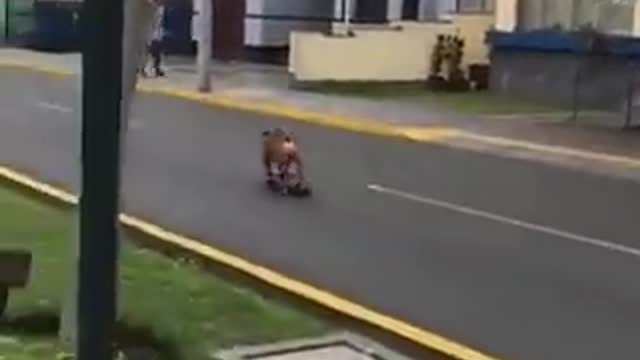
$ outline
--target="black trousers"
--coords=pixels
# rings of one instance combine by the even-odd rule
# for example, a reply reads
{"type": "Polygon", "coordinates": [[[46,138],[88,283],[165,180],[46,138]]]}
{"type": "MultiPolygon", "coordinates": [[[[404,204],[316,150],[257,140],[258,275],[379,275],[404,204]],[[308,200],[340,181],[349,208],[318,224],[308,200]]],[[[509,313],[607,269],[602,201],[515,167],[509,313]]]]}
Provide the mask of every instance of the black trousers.
{"type": "Polygon", "coordinates": [[[154,70],[158,75],[163,73],[160,67],[162,59],[163,51],[163,44],[161,40],[152,40],[148,48],[150,54],[152,58],[152,65],[154,70]]]}

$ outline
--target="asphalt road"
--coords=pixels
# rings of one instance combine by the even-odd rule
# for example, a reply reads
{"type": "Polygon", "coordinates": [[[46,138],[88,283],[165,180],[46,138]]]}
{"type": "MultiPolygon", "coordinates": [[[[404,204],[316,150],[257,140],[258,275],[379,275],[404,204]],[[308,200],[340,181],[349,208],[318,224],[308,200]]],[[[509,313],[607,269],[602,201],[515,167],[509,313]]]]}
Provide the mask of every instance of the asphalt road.
{"type": "MultiPolygon", "coordinates": [[[[260,130],[284,120],[208,107],[162,97],[138,96],[126,148],[124,191],[127,211],[156,221],[178,231],[209,240],[212,244],[353,300],[497,356],[515,360],[628,359],[640,358],[640,250],[640,184],[558,168],[538,163],[501,158],[447,148],[366,136],[288,122],[302,143],[316,196],[306,201],[277,198],[263,190],[259,157],[260,130]]],[[[79,117],[69,111],[76,104],[74,82],[23,72],[0,70],[0,161],[36,174],[42,179],[78,187],[79,117]]]]}

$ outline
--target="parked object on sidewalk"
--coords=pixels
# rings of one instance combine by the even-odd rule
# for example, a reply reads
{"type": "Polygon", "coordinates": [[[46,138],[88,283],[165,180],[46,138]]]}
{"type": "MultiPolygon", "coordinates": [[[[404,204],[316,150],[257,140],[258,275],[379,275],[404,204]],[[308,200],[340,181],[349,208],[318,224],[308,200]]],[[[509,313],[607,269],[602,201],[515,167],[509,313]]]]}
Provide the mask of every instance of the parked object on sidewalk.
{"type": "Polygon", "coordinates": [[[441,34],[437,36],[437,41],[433,48],[430,73],[427,84],[430,89],[436,91],[442,90],[455,91],[465,91],[469,90],[469,83],[462,69],[462,64],[465,42],[463,38],[459,36],[441,34]],[[443,76],[441,72],[445,73],[443,76]]]}
{"type": "Polygon", "coordinates": [[[0,318],[3,315],[8,303],[9,290],[13,288],[22,288],[26,286],[29,279],[32,257],[31,252],[19,250],[0,250],[0,318]]]}
{"type": "Polygon", "coordinates": [[[476,90],[487,90],[489,85],[489,79],[490,65],[484,64],[470,64],[469,67],[469,80],[473,89],[476,90]]]}

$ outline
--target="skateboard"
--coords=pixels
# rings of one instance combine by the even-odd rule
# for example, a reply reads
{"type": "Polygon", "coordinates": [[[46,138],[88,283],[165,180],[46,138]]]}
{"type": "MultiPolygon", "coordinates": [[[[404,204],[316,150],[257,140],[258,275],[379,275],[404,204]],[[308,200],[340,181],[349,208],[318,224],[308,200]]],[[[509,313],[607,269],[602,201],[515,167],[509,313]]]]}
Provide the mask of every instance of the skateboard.
{"type": "Polygon", "coordinates": [[[306,197],[311,196],[312,191],[310,186],[306,183],[283,184],[282,182],[277,180],[273,178],[268,178],[265,182],[268,188],[273,192],[282,195],[297,197],[306,197]]]}

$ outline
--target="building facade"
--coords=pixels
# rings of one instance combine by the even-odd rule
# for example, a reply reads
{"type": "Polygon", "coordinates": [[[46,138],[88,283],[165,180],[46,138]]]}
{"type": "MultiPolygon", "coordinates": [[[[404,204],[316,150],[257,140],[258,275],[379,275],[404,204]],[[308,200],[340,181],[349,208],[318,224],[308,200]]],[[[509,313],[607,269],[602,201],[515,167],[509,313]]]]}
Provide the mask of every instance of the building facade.
{"type": "Polygon", "coordinates": [[[618,111],[630,107],[640,89],[637,78],[640,68],[640,2],[632,0],[497,0],[495,32],[489,37],[491,48],[491,89],[498,92],[512,94],[570,107],[611,111],[618,111]]]}

